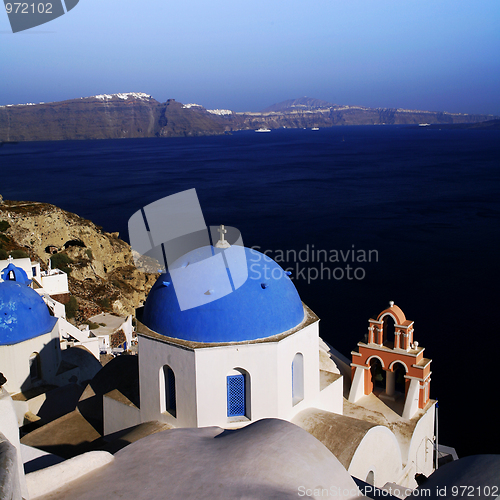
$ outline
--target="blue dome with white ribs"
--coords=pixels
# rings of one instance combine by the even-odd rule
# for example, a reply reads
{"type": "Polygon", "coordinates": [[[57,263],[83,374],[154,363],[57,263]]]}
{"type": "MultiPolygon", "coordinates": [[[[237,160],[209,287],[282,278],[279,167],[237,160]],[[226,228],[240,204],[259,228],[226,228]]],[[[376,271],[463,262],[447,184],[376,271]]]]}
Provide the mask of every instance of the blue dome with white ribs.
{"type": "Polygon", "coordinates": [[[170,268],[170,272],[162,274],[152,288],[145,303],[142,321],[148,328],[160,334],[177,339],[206,343],[239,342],[265,338],[282,333],[299,325],[304,320],[304,309],[296,288],[284,270],[273,260],[258,251],[235,245],[226,249],[207,246],[191,251],[176,261],[170,268]]]}
{"type": "Polygon", "coordinates": [[[26,285],[13,281],[0,282],[0,345],[8,345],[15,344],[42,335],[51,331],[58,319],[50,315],[48,308],[43,300],[38,293],[26,285]]]}

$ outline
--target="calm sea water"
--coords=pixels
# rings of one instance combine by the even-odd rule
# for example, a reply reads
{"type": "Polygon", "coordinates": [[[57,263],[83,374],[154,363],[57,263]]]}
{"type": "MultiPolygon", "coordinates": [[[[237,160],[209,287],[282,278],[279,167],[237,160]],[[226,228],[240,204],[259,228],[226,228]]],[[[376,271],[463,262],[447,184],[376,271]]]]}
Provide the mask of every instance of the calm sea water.
{"type": "Polygon", "coordinates": [[[208,225],[224,224],[240,228],[246,246],[258,246],[278,259],[288,251],[289,260],[282,267],[291,267],[302,299],[321,317],[320,335],[348,357],[367,331],[367,320],[394,300],[415,324],[415,339],[426,348],[425,354],[432,359],[431,397],[439,400],[440,442],[457,448],[459,455],[500,452],[500,440],[495,409],[498,335],[495,319],[499,311],[500,131],[436,129],[388,126],[384,127],[340,127],[318,130],[277,130],[267,134],[244,132],[218,137],[22,143],[0,147],[1,193],[5,199],[45,201],[76,213],[127,239],[127,219],[143,206],[165,196],[195,187],[208,225]],[[357,258],[371,250],[371,262],[352,262],[352,252],[346,262],[325,262],[324,257],[354,251],[357,258]]]}

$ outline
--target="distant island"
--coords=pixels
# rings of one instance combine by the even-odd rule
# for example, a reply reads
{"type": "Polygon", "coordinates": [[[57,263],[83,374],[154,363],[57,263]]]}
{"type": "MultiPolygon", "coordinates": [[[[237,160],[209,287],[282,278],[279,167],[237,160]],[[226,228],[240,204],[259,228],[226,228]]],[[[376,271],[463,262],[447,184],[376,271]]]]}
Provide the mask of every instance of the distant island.
{"type": "Polygon", "coordinates": [[[373,108],[333,104],[322,100],[305,97],[285,101],[271,106],[259,112],[235,112],[224,109],[207,109],[198,104],[183,104],[172,99],[162,103],[145,93],[124,93],[120,94],[105,94],[50,103],[6,105],[0,107],[0,144],[22,141],[75,140],[153,137],[168,137],[216,135],[242,130],[289,128],[319,128],[343,125],[376,125],[419,124],[453,126],[472,123],[476,127],[497,128],[499,117],[491,115],[476,115],[455,113],[385,108],[373,108]]]}

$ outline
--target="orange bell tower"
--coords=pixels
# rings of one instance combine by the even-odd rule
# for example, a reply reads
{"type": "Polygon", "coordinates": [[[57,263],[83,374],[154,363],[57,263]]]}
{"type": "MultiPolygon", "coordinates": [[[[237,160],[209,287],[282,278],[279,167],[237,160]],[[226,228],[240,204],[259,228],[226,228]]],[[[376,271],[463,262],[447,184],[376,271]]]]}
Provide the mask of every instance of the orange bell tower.
{"type": "Polygon", "coordinates": [[[348,401],[355,402],[372,392],[382,399],[395,399],[404,398],[403,417],[410,419],[420,409],[424,409],[429,400],[430,377],[431,373],[430,368],[431,360],[423,356],[424,349],[414,339],[414,322],[406,319],[402,310],[391,301],[389,308],[385,309],[374,319],[369,319],[368,333],[364,342],[358,342],[358,351],[352,351],[352,383],[348,401]]]}

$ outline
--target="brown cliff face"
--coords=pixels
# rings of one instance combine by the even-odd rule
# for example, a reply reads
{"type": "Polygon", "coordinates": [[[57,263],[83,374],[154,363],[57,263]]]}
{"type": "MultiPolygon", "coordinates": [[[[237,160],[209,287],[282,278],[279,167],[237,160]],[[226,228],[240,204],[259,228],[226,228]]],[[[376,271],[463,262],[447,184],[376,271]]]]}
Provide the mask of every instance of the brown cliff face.
{"type": "Polygon", "coordinates": [[[338,105],[316,99],[304,98],[285,101],[274,105],[261,112],[253,113],[248,112],[224,114],[211,113],[201,106],[187,106],[170,99],[163,104],[146,94],[140,93],[104,95],[45,104],[4,106],[0,107],[0,141],[28,141],[135,138],[142,137],[172,137],[222,134],[229,131],[252,130],[263,127],[274,129],[283,127],[290,128],[330,127],[340,125],[447,124],[476,123],[499,118],[491,115],[470,115],[453,113],[338,105]]]}
{"type": "Polygon", "coordinates": [[[92,97],[44,104],[6,106],[0,107],[0,141],[14,141],[82,140],[95,139],[105,139],[207,135],[223,133],[224,127],[213,120],[208,112],[202,108],[184,108],[182,104],[171,99],[164,103],[160,103],[148,95],[134,93],[92,97]]]}
{"type": "Polygon", "coordinates": [[[200,106],[188,108],[172,99],[158,106],[158,131],[156,135],[162,137],[189,136],[222,134],[225,130],[225,126],[214,119],[213,116],[200,106]]]}
{"type": "Polygon", "coordinates": [[[114,96],[108,98],[92,97],[44,104],[8,106],[0,108],[0,137],[5,141],[32,141],[86,139],[126,138],[154,136],[157,119],[157,108],[159,103],[149,96],[140,98],[132,97],[125,99],[114,96]]]}
{"type": "Polygon", "coordinates": [[[70,293],[76,297],[79,307],[76,318],[78,322],[102,311],[107,310],[122,315],[132,314],[137,306],[144,301],[157,276],[140,272],[134,266],[130,245],[118,238],[118,233],[107,233],[90,221],[46,203],[5,201],[0,206],[0,229],[4,229],[1,234],[4,251],[8,254],[16,250],[22,250],[33,259],[40,262],[42,269],[47,269],[49,258],[54,257],[63,262],[68,275],[70,293]]]}
{"type": "Polygon", "coordinates": [[[296,106],[282,109],[278,111],[270,111],[258,113],[236,113],[239,129],[256,129],[261,127],[274,128],[297,128],[328,127],[343,125],[377,125],[428,124],[450,124],[477,123],[498,118],[491,115],[472,115],[425,111],[382,108],[370,108],[355,106],[348,106],[330,105],[330,107],[315,108],[306,106],[302,107],[296,106]]]}

